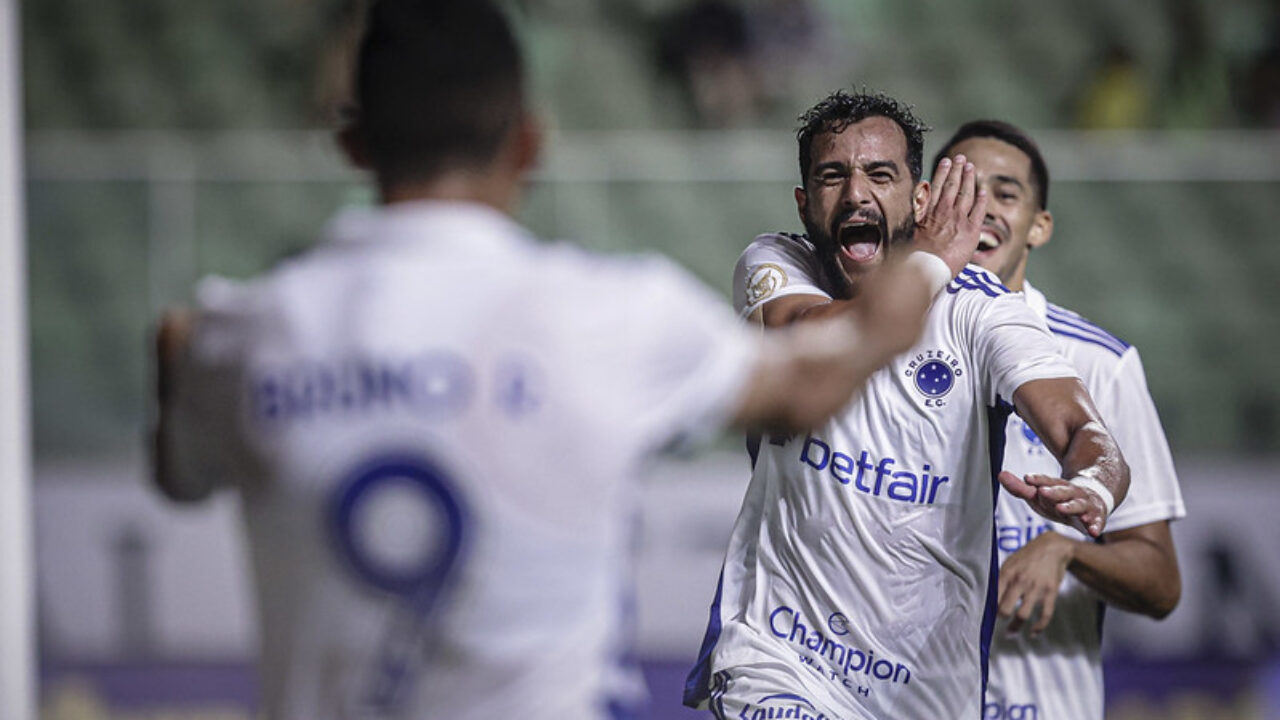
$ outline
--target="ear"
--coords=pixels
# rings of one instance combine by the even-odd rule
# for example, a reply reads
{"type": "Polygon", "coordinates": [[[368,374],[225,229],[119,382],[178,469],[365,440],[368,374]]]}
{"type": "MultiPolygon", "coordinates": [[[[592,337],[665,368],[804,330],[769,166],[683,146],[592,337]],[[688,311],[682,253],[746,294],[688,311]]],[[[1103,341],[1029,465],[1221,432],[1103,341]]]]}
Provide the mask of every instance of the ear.
{"type": "Polygon", "coordinates": [[[798,185],[793,190],[794,197],[796,204],[799,217],[802,223],[805,223],[807,215],[807,207],[808,201],[807,192],[803,186],[798,185]]]}
{"type": "Polygon", "coordinates": [[[353,166],[361,170],[369,171],[373,169],[364,137],[363,129],[358,113],[352,109],[350,117],[337,132],[335,139],[342,152],[353,166]]]}
{"type": "Polygon", "coordinates": [[[928,181],[921,180],[915,187],[913,191],[913,210],[915,221],[918,223],[923,220],[928,209],[931,196],[931,186],[928,181]]]}
{"type": "Polygon", "coordinates": [[[535,167],[540,159],[544,141],[544,134],[542,125],[532,113],[527,112],[522,114],[519,124],[515,131],[515,137],[514,158],[518,171],[522,174],[529,172],[535,167]]]}
{"type": "Polygon", "coordinates": [[[1038,248],[1048,243],[1051,238],[1053,231],[1053,218],[1050,212],[1046,210],[1040,210],[1033,219],[1031,227],[1028,234],[1028,239],[1027,243],[1029,248],[1038,248]]]}

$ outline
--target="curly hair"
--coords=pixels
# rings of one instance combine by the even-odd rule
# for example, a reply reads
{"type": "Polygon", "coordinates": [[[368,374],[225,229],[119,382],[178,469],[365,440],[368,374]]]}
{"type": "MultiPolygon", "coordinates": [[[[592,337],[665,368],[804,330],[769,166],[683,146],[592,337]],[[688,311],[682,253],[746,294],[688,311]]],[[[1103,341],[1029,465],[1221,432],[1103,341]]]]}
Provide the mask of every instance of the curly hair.
{"type": "Polygon", "coordinates": [[[808,176],[811,165],[811,146],[815,137],[826,132],[839,134],[848,127],[869,117],[882,116],[894,121],[903,130],[907,143],[907,160],[913,182],[919,182],[922,176],[924,134],[931,129],[914,114],[909,106],[885,94],[864,91],[851,94],[843,90],[837,90],[797,118],[801,124],[797,131],[797,138],[799,145],[799,160],[802,183],[808,176]]]}

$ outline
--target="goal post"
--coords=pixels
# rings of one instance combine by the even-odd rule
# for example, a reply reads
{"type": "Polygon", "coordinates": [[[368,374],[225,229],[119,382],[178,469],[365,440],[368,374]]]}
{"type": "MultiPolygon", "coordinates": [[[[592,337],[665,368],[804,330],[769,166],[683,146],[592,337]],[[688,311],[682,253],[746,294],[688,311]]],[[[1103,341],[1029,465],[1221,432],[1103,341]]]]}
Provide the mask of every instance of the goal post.
{"type": "Polygon", "coordinates": [[[0,720],[33,720],[35,716],[35,641],[31,487],[30,402],[28,361],[24,202],[22,175],[23,155],[21,98],[20,30],[17,0],[0,0],[0,589],[0,698],[0,720]]]}

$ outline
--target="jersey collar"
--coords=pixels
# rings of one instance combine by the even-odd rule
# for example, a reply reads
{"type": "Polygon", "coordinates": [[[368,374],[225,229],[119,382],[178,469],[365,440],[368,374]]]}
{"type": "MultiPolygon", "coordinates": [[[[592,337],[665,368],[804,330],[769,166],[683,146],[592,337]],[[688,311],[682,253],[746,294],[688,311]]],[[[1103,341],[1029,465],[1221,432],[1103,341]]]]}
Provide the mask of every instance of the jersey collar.
{"type": "Polygon", "coordinates": [[[1044,294],[1033,287],[1029,282],[1024,279],[1023,294],[1027,303],[1043,321],[1047,319],[1047,299],[1044,294]]]}
{"type": "Polygon", "coordinates": [[[533,241],[532,235],[508,216],[492,207],[477,203],[446,201],[417,201],[370,207],[354,207],[343,209],[329,224],[325,234],[330,242],[340,244],[373,242],[399,244],[443,244],[462,253],[496,253],[508,250],[511,246],[533,241]]]}

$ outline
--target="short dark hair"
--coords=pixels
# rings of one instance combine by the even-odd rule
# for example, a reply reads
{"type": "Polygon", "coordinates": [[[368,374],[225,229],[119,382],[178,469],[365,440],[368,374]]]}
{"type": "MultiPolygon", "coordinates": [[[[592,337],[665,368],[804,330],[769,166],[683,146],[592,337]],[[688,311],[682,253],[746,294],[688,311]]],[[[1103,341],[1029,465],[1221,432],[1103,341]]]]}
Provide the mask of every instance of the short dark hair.
{"type": "Polygon", "coordinates": [[[360,134],[374,170],[383,182],[422,181],[453,167],[484,166],[493,159],[524,111],[523,64],[518,44],[502,11],[485,0],[376,0],[370,8],[355,71],[356,114],[360,134]]]}
{"type": "Polygon", "coordinates": [[[865,91],[851,94],[841,90],[837,90],[800,116],[797,137],[799,145],[799,160],[802,184],[807,180],[811,166],[811,149],[814,138],[825,132],[840,133],[848,127],[869,117],[882,116],[894,121],[903,130],[907,144],[907,160],[913,182],[919,182],[922,176],[922,166],[924,135],[930,128],[914,114],[909,106],[887,95],[865,91]]]}
{"type": "Polygon", "coordinates": [[[1049,191],[1049,175],[1046,164],[1038,146],[1028,133],[1010,123],[997,120],[977,120],[966,123],[959,128],[935,156],[933,163],[934,169],[942,158],[948,156],[955,146],[966,140],[974,138],[989,138],[999,140],[1015,147],[1025,154],[1029,160],[1039,208],[1046,209],[1049,191]]]}

